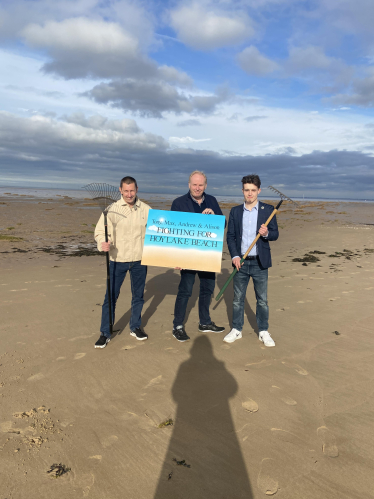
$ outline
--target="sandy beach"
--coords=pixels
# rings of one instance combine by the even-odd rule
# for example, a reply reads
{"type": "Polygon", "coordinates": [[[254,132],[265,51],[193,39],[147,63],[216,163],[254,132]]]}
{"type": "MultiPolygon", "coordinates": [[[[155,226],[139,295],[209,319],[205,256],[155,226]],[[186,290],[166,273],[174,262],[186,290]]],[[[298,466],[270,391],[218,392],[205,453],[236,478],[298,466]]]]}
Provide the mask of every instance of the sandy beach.
{"type": "MultiPolygon", "coordinates": [[[[255,319],[255,298],[251,284],[247,296],[243,338],[231,345],[223,343],[223,334],[198,333],[197,285],[189,304],[186,331],[192,340],[179,344],[171,335],[174,303],[179,281],[177,270],[149,266],[142,323],[150,339],[140,342],[129,335],[130,279],[125,280],[117,306],[114,338],[104,350],[93,349],[97,338],[106,283],[105,260],[96,250],[92,232],[101,212],[90,201],[51,196],[50,200],[7,195],[0,198],[0,304],[1,308],[0,391],[0,499],[69,499],[74,498],[113,499],[259,499],[269,496],[285,499],[358,499],[374,497],[373,465],[374,459],[373,407],[374,349],[374,203],[306,202],[295,210],[285,203],[278,216],[280,239],[271,244],[273,265],[269,272],[270,331],[277,347],[267,348],[258,340],[255,319]]],[[[231,285],[220,301],[211,303],[211,318],[229,332],[233,294],[231,285]]],[[[216,295],[231,272],[231,260],[225,243],[221,273],[217,277],[216,295]]],[[[143,197],[155,209],[169,209],[170,203],[143,197]]],[[[224,214],[228,216],[230,205],[223,204],[224,214]]]]}

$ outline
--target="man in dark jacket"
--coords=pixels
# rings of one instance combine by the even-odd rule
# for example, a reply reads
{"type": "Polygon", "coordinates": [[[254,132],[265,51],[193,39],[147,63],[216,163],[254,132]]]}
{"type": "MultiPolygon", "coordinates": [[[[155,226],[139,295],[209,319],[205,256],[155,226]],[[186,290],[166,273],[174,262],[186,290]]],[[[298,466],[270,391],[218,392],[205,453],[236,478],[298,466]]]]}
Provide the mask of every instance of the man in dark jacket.
{"type": "MultiPolygon", "coordinates": [[[[192,292],[196,274],[198,274],[200,281],[199,308],[199,332],[214,332],[218,333],[223,332],[225,328],[217,326],[210,318],[209,309],[210,302],[215,286],[215,273],[200,271],[179,269],[182,273],[175,305],[173,327],[173,335],[178,341],[183,342],[189,340],[189,336],[186,334],[183,323],[184,323],[187,305],[192,292]]],[[[171,207],[171,211],[189,212],[194,213],[223,215],[216,198],[205,193],[207,182],[205,174],[199,171],[193,171],[189,178],[189,193],[174,200],[171,207]]]]}
{"type": "Polygon", "coordinates": [[[249,175],[242,178],[244,203],[231,209],[229,219],[227,234],[227,241],[233,265],[238,270],[233,280],[234,289],[232,330],[225,336],[224,341],[230,343],[242,338],[242,330],[244,323],[244,304],[248,282],[252,276],[257,303],[256,308],[256,317],[259,333],[259,339],[268,347],[276,346],[268,331],[269,310],[267,299],[268,268],[272,266],[269,241],[274,241],[278,239],[279,235],[276,217],[274,216],[267,227],[264,224],[274,210],[273,206],[258,201],[258,196],[261,191],[261,182],[258,175],[249,175]],[[242,264],[240,264],[241,258],[246,252],[255,238],[258,232],[261,236],[242,264]]]}

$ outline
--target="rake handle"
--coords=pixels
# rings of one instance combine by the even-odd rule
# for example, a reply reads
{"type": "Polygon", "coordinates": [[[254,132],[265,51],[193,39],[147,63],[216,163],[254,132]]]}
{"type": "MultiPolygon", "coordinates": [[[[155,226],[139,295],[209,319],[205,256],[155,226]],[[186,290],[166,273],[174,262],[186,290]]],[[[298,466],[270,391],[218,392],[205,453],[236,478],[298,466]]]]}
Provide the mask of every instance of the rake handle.
{"type": "MultiPolygon", "coordinates": [[[[111,293],[110,278],[110,266],[109,251],[107,251],[106,253],[105,251],[106,257],[107,279],[107,287],[108,303],[109,319],[109,323],[110,335],[112,336],[113,332],[113,328],[112,307],[111,293]]],[[[108,241],[108,231],[107,212],[105,211],[103,212],[104,216],[105,239],[106,244],[108,241]]]]}
{"type": "MultiPolygon", "coordinates": [[[[238,271],[237,268],[235,268],[214,300],[218,301],[222,296],[227,287],[235,275],[238,271]]],[[[256,237],[249,247],[246,252],[243,256],[240,261],[240,264],[242,264],[248,255],[249,253],[257,242],[261,235],[259,232],[256,237]]],[[[275,208],[267,220],[264,225],[267,226],[278,211],[283,201],[282,199],[275,208]]]]}

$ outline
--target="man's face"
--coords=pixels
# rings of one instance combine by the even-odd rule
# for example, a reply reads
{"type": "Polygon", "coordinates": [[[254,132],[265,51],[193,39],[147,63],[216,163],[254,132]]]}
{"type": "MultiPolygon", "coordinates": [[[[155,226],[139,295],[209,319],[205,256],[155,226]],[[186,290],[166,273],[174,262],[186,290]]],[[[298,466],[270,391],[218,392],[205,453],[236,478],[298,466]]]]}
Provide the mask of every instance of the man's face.
{"type": "Polygon", "coordinates": [[[261,189],[256,186],[257,185],[247,183],[243,185],[243,189],[242,189],[244,197],[246,203],[251,204],[255,204],[257,200],[258,196],[261,191],[261,189]]]}
{"type": "Polygon", "coordinates": [[[121,187],[119,189],[124,200],[127,204],[132,205],[135,203],[136,197],[138,190],[134,183],[130,184],[123,183],[121,187]]]}
{"type": "Polygon", "coordinates": [[[200,199],[202,196],[206,188],[207,184],[203,175],[198,174],[194,174],[191,178],[189,182],[189,189],[192,196],[196,199],[200,199]]]}

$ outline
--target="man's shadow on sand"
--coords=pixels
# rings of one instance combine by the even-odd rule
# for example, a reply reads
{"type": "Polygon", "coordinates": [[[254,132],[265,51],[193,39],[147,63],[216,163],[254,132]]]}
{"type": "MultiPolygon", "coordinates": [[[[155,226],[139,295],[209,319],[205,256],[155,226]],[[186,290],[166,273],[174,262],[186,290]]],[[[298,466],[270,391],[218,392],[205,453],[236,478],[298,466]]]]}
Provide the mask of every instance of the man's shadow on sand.
{"type": "Polygon", "coordinates": [[[214,357],[211,343],[206,335],[200,335],[195,340],[190,351],[190,358],[181,364],[172,387],[172,397],[178,405],[172,435],[160,475],[154,499],[252,499],[253,495],[246,467],[231,415],[229,400],[236,394],[238,387],[236,380],[225,368],[225,364],[214,357]],[[184,466],[183,462],[189,466],[184,466]]]}
{"type": "MultiPolygon", "coordinates": [[[[214,311],[219,306],[222,300],[224,301],[226,306],[228,319],[230,324],[232,324],[233,306],[233,299],[234,293],[233,286],[233,282],[232,280],[226,289],[222,297],[218,303],[214,299],[214,304],[212,308],[214,311]]],[[[258,332],[258,328],[256,318],[256,316],[251,307],[248,300],[248,295],[245,299],[244,310],[245,314],[251,326],[255,332],[258,332]]],[[[221,274],[217,274],[217,284],[220,291],[233,271],[225,268],[224,268],[221,274]]],[[[253,293],[254,301],[255,299],[252,280],[250,280],[248,287],[247,293],[253,293]]]]}
{"type": "MultiPolygon", "coordinates": [[[[144,297],[144,308],[150,300],[149,306],[142,315],[142,327],[146,327],[152,316],[156,313],[158,308],[166,297],[168,295],[176,297],[180,280],[180,273],[175,273],[174,269],[168,269],[167,271],[153,277],[146,282],[144,297]]],[[[200,282],[198,276],[196,276],[195,283],[192,294],[189,300],[187,308],[185,322],[187,322],[191,311],[195,306],[199,295],[199,288],[200,282]]],[[[117,320],[113,328],[115,332],[114,336],[121,333],[129,323],[131,314],[131,307],[121,318],[117,320]]],[[[172,325],[174,314],[174,310],[175,298],[167,312],[167,316],[163,315],[162,317],[165,328],[172,329],[172,325]]],[[[126,278],[130,278],[127,274],[126,278]]]]}

